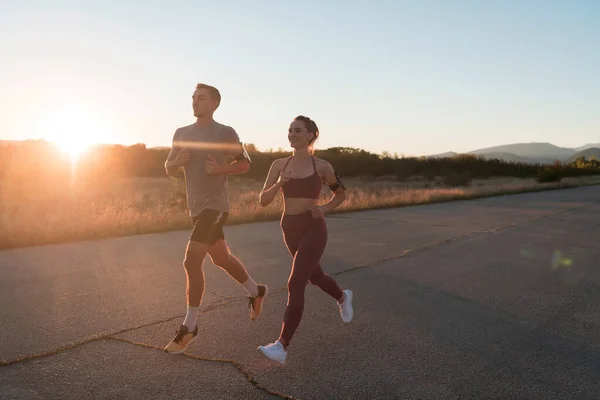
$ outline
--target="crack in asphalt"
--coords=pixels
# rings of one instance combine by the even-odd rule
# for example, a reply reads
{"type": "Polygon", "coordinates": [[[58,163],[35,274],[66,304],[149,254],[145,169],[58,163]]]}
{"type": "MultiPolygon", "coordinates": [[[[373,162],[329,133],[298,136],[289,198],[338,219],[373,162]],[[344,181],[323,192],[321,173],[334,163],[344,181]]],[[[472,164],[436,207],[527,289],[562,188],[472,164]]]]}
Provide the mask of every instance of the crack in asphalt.
{"type": "MultiPolygon", "coordinates": [[[[120,335],[131,331],[146,328],[160,324],[170,322],[185,317],[184,313],[169,318],[140,325],[106,333],[101,333],[83,338],[83,339],[69,343],[51,350],[24,356],[13,359],[0,359],[0,366],[7,366],[35,359],[51,356],[70,349],[98,340],[105,339],[116,335],[120,335]]],[[[239,298],[235,298],[229,301],[214,302],[206,308],[199,311],[200,314],[206,313],[234,302],[242,300],[239,298]]]]}
{"type": "MultiPolygon", "coordinates": [[[[523,225],[600,203],[600,201],[592,201],[585,204],[560,210],[555,212],[531,218],[527,220],[490,229],[478,230],[414,248],[404,250],[398,255],[381,259],[331,274],[337,276],[355,271],[359,269],[371,268],[384,263],[411,255],[416,252],[422,251],[448,243],[484,234],[488,234],[523,225]]],[[[176,320],[184,317],[182,314],[166,319],[119,330],[114,332],[94,335],[51,350],[8,360],[0,359],[0,366],[4,367],[36,359],[50,356],[93,342],[103,340],[114,340],[146,348],[163,351],[164,349],[150,345],[125,339],[117,336],[130,331],[137,330],[176,320]]],[[[298,399],[272,390],[258,383],[246,369],[238,362],[234,360],[201,357],[187,354],[183,354],[183,356],[198,360],[231,364],[255,387],[271,395],[290,400],[298,399]]],[[[246,297],[227,297],[213,293],[223,299],[211,302],[209,306],[199,313],[206,313],[216,309],[239,301],[246,300],[246,297]]],[[[272,295],[286,291],[287,286],[270,291],[272,295]]]]}
{"type": "MultiPolygon", "coordinates": [[[[236,368],[242,375],[244,375],[247,381],[258,389],[271,395],[288,400],[298,400],[300,399],[273,390],[266,387],[257,382],[249,371],[245,369],[243,365],[237,361],[228,359],[203,357],[185,353],[183,353],[178,355],[196,360],[210,362],[229,364],[236,368]]],[[[137,346],[144,348],[156,350],[164,352],[164,349],[141,342],[138,342],[123,338],[111,336],[106,338],[108,340],[113,340],[137,346]]]]}
{"type": "MultiPolygon", "coordinates": [[[[182,314],[166,319],[116,331],[116,332],[94,335],[45,352],[38,353],[10,360],[0,360],[0,367],[6,367],[41,358],[49,357],[74,348],[94,342],[105,340],[113,340],[145,348],[163,351],[165,349],[143,343],[133,341],[123,338],[117,336],[132,331],[183,318],[182,314]]],[[[226,363],[232,365],[245,377],[247,381],[258,389],[268,394],[282,399],[291,400],[299,400],[301,399],[280,393],[261,384],[254,379],[250,372],[245,369],[242,364],[234,360],[201,357],[188,354],[182,354],[180,355],[197,360],[212,362],[226,363]]],[[[205,313],[232,302],[227,303],[205,309],[200,312],[205,313]]]]}

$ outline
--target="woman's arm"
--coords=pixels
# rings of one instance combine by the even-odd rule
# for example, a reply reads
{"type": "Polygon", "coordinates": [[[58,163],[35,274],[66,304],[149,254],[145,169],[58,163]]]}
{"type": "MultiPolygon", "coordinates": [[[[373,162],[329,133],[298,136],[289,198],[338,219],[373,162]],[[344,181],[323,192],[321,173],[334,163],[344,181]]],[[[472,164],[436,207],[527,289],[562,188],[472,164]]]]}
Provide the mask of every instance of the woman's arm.
{"type": "Polygon", "coordinates": [[[325,204],[321,206],[324,213],[328,213],[336,208],[344,202],[346,198],[346,193],[345,188],[342,183],[339,177],[335,172],[333,168],[329,162],[324,161],[323,166],[323,179],[333,193],[334,194],[330,201],[325,204]]]}
{"type": "Polygon", "coordinates": [[[266,179],[262,190],[259,197],[260,205],[264,207],[270,204],[274,199],[282,185],[289,180],[289,177],[286,179],[283,178],[278,180],[280,173],[280,159],[273,161],[271,166],[266,179]]]}
{"type": "Polygon", "coordinates": [[[327,184],[334,195],[332,197],[326,204],[316,207],[312,211],[313,217],[317,218],[332,211],[344,202],[346,198],[346,191],[340,179],[329,162],[321,160],[321,164],[319,169],[321,169],[323,181],[327,184]]]}

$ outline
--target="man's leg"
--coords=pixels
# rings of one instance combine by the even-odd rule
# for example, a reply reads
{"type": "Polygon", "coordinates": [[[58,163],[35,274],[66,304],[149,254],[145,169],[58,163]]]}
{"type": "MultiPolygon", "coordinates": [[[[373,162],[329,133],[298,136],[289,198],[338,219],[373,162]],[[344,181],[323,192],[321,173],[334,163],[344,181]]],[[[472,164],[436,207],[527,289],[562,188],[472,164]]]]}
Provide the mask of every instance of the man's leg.
{"type": "Polygon", "coordinates": [[[258,285],[248,273],[246,269],[239,259],[230,252],[225,239],[218,239],[216,243],[212,245],[208,251],[211,258],[214,264],[222,269],[242,286],[247,292],[249,296],[250,317],[253,321],[258,318],[262,312],[264,300],[268,293],[268,289],[266,285],[258,285]]]}
{"type": "Polygon", "coordinates": [[[250,317],[253,321],[258,318],[262,312],[263,304],[268,292],[268,287],[265,285],[257,285],[239,259],[230,252],[224,236],[223,226],[228,216],[226,212],[217,222],[211,234],[211,247],[207,250],[214,264],[223,269],[226,273],[240,284],[247,291],[249,298],[250,317]]]}
{"type": "Polygon", "coordinates": [[[172,354],[179,354],[185,351],[190,344],[197,339],[198,331],[196,324],[199,310],[204,291],[204,280],[203,263],[206,255],[210,247],[210,237],[212,229],[218,217],[219,213],[212,210],[204,210],[201,214],[194,218],[194,227],[187,246],[183,264],[186,275],[186,297],[187,309],[186,316],[171,342],[165,347],[165,351],[172,354]]]}
{"type": "Polygon", "coordinates": [[[258,286],[249,275],[240,260],[231,253],[225,240],[224,239],[220,239],[207,250],[213,263],[217,266],[221,268],[245,288],[251,297],[256,297],[258,294],[258,286]]]}
{"type": "Polygon", "coordinates": [[[196,325],[198,311],[203,297],[205,281],[203,267],[203,262],[209,248],[208,244],[203,243],[190,240],[188,243],[183,264],[186,274],[186,289],[187,311],[183,325],[187,327],[190,332],[194,330],[196,325]]]}

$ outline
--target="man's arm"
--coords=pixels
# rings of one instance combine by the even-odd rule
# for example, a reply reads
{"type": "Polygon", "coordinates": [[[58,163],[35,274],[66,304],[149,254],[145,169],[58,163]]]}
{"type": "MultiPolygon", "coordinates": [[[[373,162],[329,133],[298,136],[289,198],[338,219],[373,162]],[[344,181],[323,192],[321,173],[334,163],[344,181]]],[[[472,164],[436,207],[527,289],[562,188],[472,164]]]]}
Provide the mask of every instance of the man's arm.
{"type": "MultiPolygon", "coordinates": [[[[250,166],[250,162],[249,158],[246,158],[242,156],[238,156],[234,158],[233,162],[229,163],[230,164],[221,165],[221,173],[226,174],[241,174],[245,173],[249,170],[250,166]]],[[[244,152],[243,146],[244,145],[240,144],[244,152]]]]}
{"type": "Polygon", "coordinates": [[[219,165],[213,158],[209,156],[209,161],[207,161],[207,170],[214,174],[228,174],[230,175],[246,173],[250,168],[251,160],[245,148],[241,142],[238,135],[233,128],[230,128],[226,136],[223,144],[225,153],[233,158],[232,163],[219,165]]]}
{"type": "Polygon", "coordinates": [[[250,168],[250,164],[251,163],[246,160],[243,160],[239,161],[235,161],[232,163],[226,165],[224,169],[225,169],[225,173],[230,174],[242,174],[246,173],[249,169],[250,168]]]}
{"type": "Polygon", "coordinates": [[[180,169],[183,165],[176,157],[175,159],[166,161],[165,163],[165,167],[166,173],[168,176],[175,176],[180,169]]]}
{"type": "Polygon", "coordinates": [[[172,141],[172,146],[169,154],[165,163],[165,168],[167,176],[172,176],[176,174],[182,166],[186,164],[189,160],[189,154],[186,150],[181,148],[178,142],[178,136],[176,131],[172,141]]]}

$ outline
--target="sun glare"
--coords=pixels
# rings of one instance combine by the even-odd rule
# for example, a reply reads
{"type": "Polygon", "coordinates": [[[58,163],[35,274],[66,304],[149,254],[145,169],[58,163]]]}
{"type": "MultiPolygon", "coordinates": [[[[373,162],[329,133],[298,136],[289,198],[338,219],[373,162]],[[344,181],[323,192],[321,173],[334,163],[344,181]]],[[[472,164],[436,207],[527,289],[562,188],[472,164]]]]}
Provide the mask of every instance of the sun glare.
{"type": "Polygon", "coordinates": [[[61,152],[68,156],[72,161],[77,161],[80,157],[90,146],[90,144],[74,142],[69,140],[56,142],[55,143],[61,152]]]}
{"type": "Polygon", "coordinates": [[[102,133],[98,130],[98,121],[87,111],[78,107],[70,107],[57,110],[49,115],[47,119],[42,119],[40,128],[43,132],[41,136],[52,142],[66,155],[74,162],[78,160],[85,151],[99,140],[102,133]]]}

